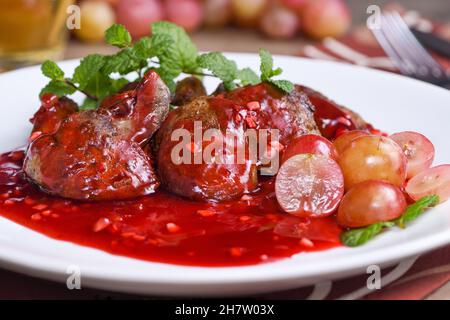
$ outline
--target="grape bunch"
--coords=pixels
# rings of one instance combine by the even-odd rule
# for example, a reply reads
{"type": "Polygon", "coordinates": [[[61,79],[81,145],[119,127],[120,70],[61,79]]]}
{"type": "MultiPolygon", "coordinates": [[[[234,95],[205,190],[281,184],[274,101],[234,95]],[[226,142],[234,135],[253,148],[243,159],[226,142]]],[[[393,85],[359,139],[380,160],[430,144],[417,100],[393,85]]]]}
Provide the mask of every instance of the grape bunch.
{"type": "Polygon", "coordinates": [[[75,30],[75,34],[80,40],[93,42],[101,40],[106,29],[116,22],[125,25],[135,39],[148,34],[150,24],[157,21],[166,20],[177,24],[182,27],[188,32],[193,32],[202,27],[209,28],[219,28],[231,25],[243,28],[252,28],[257,29],[270,38],[284,39],[291,38],[301,33],[315,39],[321,39],[327,37],[337,37],[342,35],[349,29],[351,16],[344,0],[79,0],[81,11],[81,29],[75,30]]]}

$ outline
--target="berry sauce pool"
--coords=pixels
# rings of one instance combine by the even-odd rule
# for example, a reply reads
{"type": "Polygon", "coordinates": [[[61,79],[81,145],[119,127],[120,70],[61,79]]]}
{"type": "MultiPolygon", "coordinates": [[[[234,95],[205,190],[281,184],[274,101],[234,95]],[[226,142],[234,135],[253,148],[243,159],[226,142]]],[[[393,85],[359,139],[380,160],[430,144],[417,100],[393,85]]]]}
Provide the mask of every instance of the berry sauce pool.
{"type": "Polygon", "coordinates": [[[263,180],[260,190],[237,201],[222,203],[195,202],[172,195],[161,189],[151,195],[128,201],[92,202],[81,202],[48,195],[27,181],[21,169],[24,154],[21,150],[0,154],[0,216],[55,239],[72,242],[80,245],[99,249],[113,254],[151,261],[182,265],[215,267],[224,266],[238,266],[262,263],[289,257],[299,252],[323,250],[340,245],[339,236],[342,230],[338,226],[333,217],[314,219],[297,218],[282,212],[277,203],[274,191],[274,179],[263,180]]]}

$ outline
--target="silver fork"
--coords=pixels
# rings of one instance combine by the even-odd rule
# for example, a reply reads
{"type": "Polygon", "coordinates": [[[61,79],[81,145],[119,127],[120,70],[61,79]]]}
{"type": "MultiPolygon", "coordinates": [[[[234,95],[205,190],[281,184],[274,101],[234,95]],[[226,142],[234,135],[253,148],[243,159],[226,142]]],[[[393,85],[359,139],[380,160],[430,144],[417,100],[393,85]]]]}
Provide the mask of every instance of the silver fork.
{"type": "Polygon", "coordinates": [[[386,53],[398,68],[402,74],[424,81],[450,89],[450,78],[447,74],[445,69],[435,60],[419,42],[410,30],[408,26],[398,12],[384,12],[381,17],[381,23],[380,28],[371,28],[371,30],[377,40],[386,53]]]}

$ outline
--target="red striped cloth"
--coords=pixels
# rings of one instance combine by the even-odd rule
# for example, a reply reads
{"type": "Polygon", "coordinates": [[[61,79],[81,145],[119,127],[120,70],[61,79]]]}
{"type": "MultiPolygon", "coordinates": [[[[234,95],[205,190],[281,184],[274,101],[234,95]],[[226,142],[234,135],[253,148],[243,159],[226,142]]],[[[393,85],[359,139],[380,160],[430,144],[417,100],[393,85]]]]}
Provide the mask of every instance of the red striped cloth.
{"type": "MultiPolygon", "coordinates": [[[[305,46],[300,54],[301,56],[316,59],[340,61],[375,68],[396,72],[398,71],[393,62],[387,56],[367,27],[363,26],[356,29],[348,36],[338,40],[331,38],[326,39],[317,45],[309,45],[305,46]]],[[[410,26],[414,26],[420,30],[426,32],[431,32],[449,40],[450,42],[450,24],[434,23],[427,19],[423,18],[415,11],[402,12],[405,20],[410,26]]],[[[450,59],[442,56],[436,53],[430,52],[442,65],[445,69],[450,70],[450,59]]]]}
{"type": "Polygon", "coordinates": [[[381,273],[382,284],[380,289],[375,289],[371,290],[367,288],[367,281],[370,274],[365,274],[336,281],[323,282],[311,287],[308,287],[282,292],[273,293],[262,297],[268,299],[342,299],[393,300],[450,299],[450,246],[423,255],[419,257],[413,257],[403,261],[394,267],[383,269],[381,273]]]}

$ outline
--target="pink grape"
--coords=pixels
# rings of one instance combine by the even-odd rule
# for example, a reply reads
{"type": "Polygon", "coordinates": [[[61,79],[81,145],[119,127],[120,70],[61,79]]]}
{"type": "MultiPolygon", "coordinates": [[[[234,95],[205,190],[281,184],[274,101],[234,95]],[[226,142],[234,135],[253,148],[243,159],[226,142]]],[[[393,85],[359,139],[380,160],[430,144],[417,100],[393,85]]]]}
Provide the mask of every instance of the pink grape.
{"type": "Polygon", "coordinates": [[[272,38],[277,38],[281,39],[293,37],[296,33],[299,27],[299,23],[297,15],[291,11],[283,7],[279,6],[273,6],[266,11],[261,18],[260,23],[260,29],[268,36],[272,38]]]}
{"type": "Polygon", "coordinates": [[[366,136],[370,135],[369,133],[364,131],[358,130],[353,130],[344,133],[337,138],[333,143],[336,150],[338,154],[341,154],[350,143],[357,138],[362,136],[366,136]]]}
{"type": "Polygon", "coordinates": [[[167,19],[172,22],[184,28],[188,32],[192,32],[199,28],[202,23],[203,19],[203,9],[202,5],[199,0],[165,0],[165,7],[167,19]]]}
{"type": "Polygon", "coordinates": [[[232,17],[230,0],[204,0],[204,22],[205,26],[210,27],[222,27],[229,23],[232,17]]]}
{"type": "Polygon", "coordinates": [[[322,217],[331,214],[337,207],[343,195],[344,189],[344,181],[341,170],[336,162],[328,157],[310,154],[301,154],[290,158],[281,166],[276,177],[275,188],[276,197],[280,206],[286,212],[301,217],[322,217]]]}
{"type": "Polygon", "coordinates": [[[449,199],[450,197],[450,165],[446,164],[433,167],[425,170],[413,177],[407,184],[405,189],[408,195],[414,200],[418,200],[424,196],[433,195],[438,195],[441,203],[449,199]]]}
{"type": "Polygon", "coordinates": [[[343,173],[345,181],[345,186],[346,190],[361,182],[369,180],[383,180],[401,188],[403,187],[406,179],[406,168],[407,162],[406,157],[400,147],[392,140],[386,137],[380,136],[361,136],[352,141],[340,155],[338,161],[343,173]]]}
{"type": "Polygon", "coordinates": [[[144,36],[149,35],[151,30],[150,25],[154,22],[159,21],[164,19],[164,15],[163,8],[159,0],[119,0],[116,7],[117,17],[117,23],[123,24],[129,31],[133,37],[138,38],[144,36]]]}
{"type": "Polygon", "coordinates": [[[320,39],[327,37],[338,37],[343,35],[350,27],[351,20],[349,11],[345,3],[341,0],[308,0],[302,9],[301,20],[302,18],[302,27],[306,34],[313,38],[320,39]]]}
{"type": "Polygon", "coordinates": [[[308,153],[312,154],[321,155],[328,157],[334,160],[336,160],[338,156],[337,152],[335,148],[331,142],[325,138],[321,136],[312,134],[308,134],[296,138],[291,141],[286,149],[283,154],[282,161],[283,162],[295,155],[308,153]]]}
{"type": "Polygon", "coordinates": [[[85,1],[80,4],[81,13],[80,20],[80,29],[75,29],[75,34],[79,39],[84,41],[95,42],[102,41],[104,38],[104,32],[113,24],[115,20],[115,15],[114,11],[109,4],[105,2],[85,1]]]}
{"type": "Polygon", "coordinates": [[[300,13],[304,6],[308,0],[281,0],[281,3],[294,12],[299,13],[300,13]]]}
{"type": "Polygon", "coordinates": [[[422,171],[428,169],[431,165],[434,159],[435,154],[435,150],[433,145],[430,140],[420,133],[409,131],[404,132],[396,133],[390,136],[402,149],[406,156],[408,161],[407,166],[407,177],[411,178],[422,171]]]}
{"type": "Polygon", "coordinates": [[[352,228],[363,227],[377,222],[393,220],[397,218],[404,213],[407,205],[404,195],[398,187],[383,181],[370,180],[357,184],[350,189],[343,198],[339,207],[337,215],[338,223],[343,226],[352,228]]]}
{"type": "Polygon", "coordinates": [[[269,2],[268,0],[231,0],[231,6],[234,18],[238,25],[246,27],[252,27],[257,25],[259,19],[263,13],[267,6],[269,2]]]}

